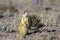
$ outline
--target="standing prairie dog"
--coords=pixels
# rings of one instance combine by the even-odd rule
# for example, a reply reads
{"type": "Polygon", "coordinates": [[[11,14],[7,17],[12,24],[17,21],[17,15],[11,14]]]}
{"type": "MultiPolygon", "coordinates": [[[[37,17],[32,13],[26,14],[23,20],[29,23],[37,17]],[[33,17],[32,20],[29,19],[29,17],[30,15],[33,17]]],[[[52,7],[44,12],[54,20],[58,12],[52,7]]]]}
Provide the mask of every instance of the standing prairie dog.
{"type": "Polygon", "coordinates": [[[24,12],[26,13],[22,15],[22,17],[21,21],[18,26],[18,29],[20,36],[24,37],[27,33],[28,31],[27,24],[28,26],[28,20],[27,13],[29,12],[24,12]]]}

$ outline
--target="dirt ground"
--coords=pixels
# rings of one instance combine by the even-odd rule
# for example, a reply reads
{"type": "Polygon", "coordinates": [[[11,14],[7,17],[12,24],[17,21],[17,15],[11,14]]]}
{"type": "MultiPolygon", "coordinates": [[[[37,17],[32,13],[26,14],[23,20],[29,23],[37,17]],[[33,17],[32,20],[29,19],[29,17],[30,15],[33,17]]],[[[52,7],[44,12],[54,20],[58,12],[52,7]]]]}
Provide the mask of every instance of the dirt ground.
{"type": "MultiPolygon", "coordinates": [[[[0,0],[0,40],[20,40],[18,31],[17,27],[18,29],[18,25],[21,19],[21,17],[25,10],[27,10],[29,13],[29,15],[35,15],[39,16],[39,17],[41,21],[41,23],[45,24],[46,25],[42,28],[40,28],[38,29],[42,32],[36,32],[29,34],[31,35],[26,35],[26,38],[23,38],[23,40],[60,40],[60,0],[25,0],[27,1],[23,0],[0,0]],[[13,9],[10,9],[11,8],[13,9]],[[6,29],[7,29],[7,30],[6,31],[6,29]],[[13,30],[13,31],[12,32],[12,30],[13,30]]],[[[31,33],[31,30],[30,31],[31,33]]]]}

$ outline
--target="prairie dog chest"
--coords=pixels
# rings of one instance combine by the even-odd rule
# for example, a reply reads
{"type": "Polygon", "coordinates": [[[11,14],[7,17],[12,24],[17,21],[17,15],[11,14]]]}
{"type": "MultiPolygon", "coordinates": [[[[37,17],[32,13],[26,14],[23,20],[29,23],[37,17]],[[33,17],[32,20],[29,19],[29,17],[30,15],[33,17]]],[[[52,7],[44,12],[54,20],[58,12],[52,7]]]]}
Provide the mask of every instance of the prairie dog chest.
{"type": "Polygon", "coordinates": [[[21,23],[20,22],[19,29],[20,33],[25,33],[27,30],[27,28],[25,24],[21,23]]]}

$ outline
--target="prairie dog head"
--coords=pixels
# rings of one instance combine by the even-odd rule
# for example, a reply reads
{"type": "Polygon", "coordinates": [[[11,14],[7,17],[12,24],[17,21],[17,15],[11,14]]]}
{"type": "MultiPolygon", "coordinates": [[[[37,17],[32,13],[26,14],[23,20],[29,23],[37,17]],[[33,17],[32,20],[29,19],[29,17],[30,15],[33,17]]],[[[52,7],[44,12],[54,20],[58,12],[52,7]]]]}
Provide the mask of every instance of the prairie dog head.
{"type": "Polygon", "coordinates": [[[26,10],[22,16],[21,22],[26,23],[27,25],[28,19],[28,12],[26,10]]]}
{"type": "Polygon", "coordinates": [[[25,11],[24,14],[26,17],[28,16],[29,12],[27,11],[25,11]]]}

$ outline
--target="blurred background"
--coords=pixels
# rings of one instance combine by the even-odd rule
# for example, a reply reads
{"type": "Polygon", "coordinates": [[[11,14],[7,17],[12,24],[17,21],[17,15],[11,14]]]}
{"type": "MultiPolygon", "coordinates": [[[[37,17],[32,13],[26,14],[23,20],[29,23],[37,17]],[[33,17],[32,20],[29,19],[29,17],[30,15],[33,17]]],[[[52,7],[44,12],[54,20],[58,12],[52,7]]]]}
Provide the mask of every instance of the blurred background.
{"type": "MultiPolygon", "coordinates": [[[[23,38],[23,40],[60,40],[60,0],[0,0],[0,40],[19,40],[18,35],[19,37],[18,33],[19,35],[18,31],[17,27],[18,29],[18,25],[21,19],[21,17],[25,10],[27,10],[29,13],[29,15],[37,15],[35,16],[41,21],[39,22],[45,25],[44,27],[40,26],[39,31],[40,29],[41,33],[39,32],[33,33],[29,35],[26,35],[26,39],[23,38]],[[37,16],[38,16],[39,17],[37,17],[37,16]]],[[[35,31],[33,30],[31,31],[30,29],[29,32],[35,31]]],[[[34,28],[33,26],[32,28],[34,28]]],[[[32,19],[33,19],[33,18],[32,17],[32,19]]]]}

